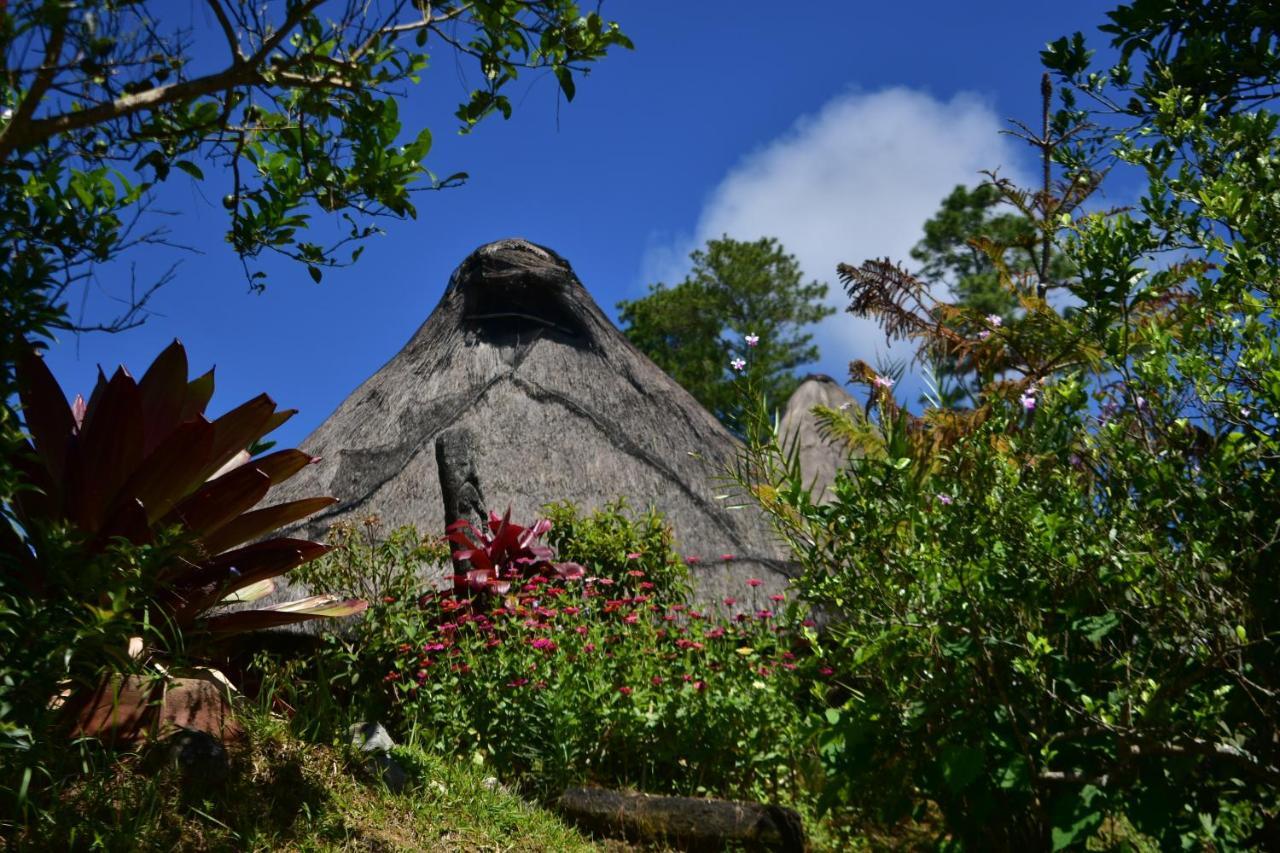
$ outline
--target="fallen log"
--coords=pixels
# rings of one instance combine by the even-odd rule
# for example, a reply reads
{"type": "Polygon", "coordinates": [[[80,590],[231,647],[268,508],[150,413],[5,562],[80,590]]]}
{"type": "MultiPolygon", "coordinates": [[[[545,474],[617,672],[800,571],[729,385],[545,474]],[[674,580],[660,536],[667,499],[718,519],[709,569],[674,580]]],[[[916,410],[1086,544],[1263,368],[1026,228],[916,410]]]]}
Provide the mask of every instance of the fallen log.
{"type": "Polygon", "coordinates": [[[658,796],[596,788],[569,788],[557,800],[556,809],[563,816],[588,832],[607,837],[624,838],[633,842],[660,842],[685,851],[716,851],[728,848],[781,853],[802,853],[806,848],[803,826],[795,810],[775,805],[684,797],[658,796]]]}

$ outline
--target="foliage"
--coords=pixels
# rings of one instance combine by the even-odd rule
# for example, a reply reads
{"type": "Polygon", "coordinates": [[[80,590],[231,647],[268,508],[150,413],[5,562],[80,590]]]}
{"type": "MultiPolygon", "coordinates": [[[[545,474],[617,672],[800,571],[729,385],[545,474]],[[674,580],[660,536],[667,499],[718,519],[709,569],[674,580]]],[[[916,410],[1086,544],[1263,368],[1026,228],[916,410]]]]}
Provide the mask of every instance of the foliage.
{"type": "MultiPolygon", "coordinates": [[[[668,529],[654,512],[632,517],[621,501],[588,515],[567,502],[546,507],[555,522],[549,534],[562,555],[584,561],[587,578],[533,575],[497,599],[470,599],[448,588],[374,604],[343,639],[332,638],[312,677],[320,690],[295,677],[287,700],[308,717],[320,694],[340,690],[363,712],[390,715],[409,739],[431,751],[465,755],[541,795],[555,795],[568,784],[590,781],[677,793],[730,795],[806,804],[823,782],[811,735],[825,708],[833,671],[816,651],[813,627],[781,597],[767,599],[751,584],[716,608],[698,608],[687,601],[687,568],[671,549],[668,529]]],[[[349,565],[356,569],[379,556],[362,548],[349,565]]],[[[316,564],[348,559],[341,545],[316,564]]],[[[404,566],[412,577],[421,578],[421,567],[404,566]]]]}
{"type": "Polygon", "coordinates": [[[454,594],[460,598],[469,594],[505,595],[512,585],[538,578],[580,579],[585,576],[583,566],[572,562],[553,562],[554,550],[537,542],[552,526],[546,519],[537,520],[531,527],[526,528],[510,521],[510,506],[502,517],[490,511],[487,533],[477,529],[466,518],[455,521],[446,528],[446,540],[465,547],[453,551],[453,560],[466,565],[465,571],[455,577],[454,594]]]}
{"type": "Polygon", "coordinates": [[[1112,11],[1107,28],[1121,61],[1107,72],[1091,72],[1082,36],[1054,43],[1044,58],[1070,85],[1062,112],[1051,113],[1046,79],[1044,131],[1030,139],[1058,164],[1059,181],[1033,192],[995,185],[1067,257],[1073,276],[1023,278],[996,263],[1000,286],[1019,301],[1020,315],[980,336],[972,310],[944,302],[902,269],[879,261],[842,269],[855,312],[878,316],[889,334],[917,341],[923,358],[962,357],[974,365],[980,386],[973,410],[906,411],[864,365],[853,372],[872,389],[866,414],[824,413],[832,428],[880,449],[852,457],[828,504],[815,507],[760,411],[739,474],[770,514],[807,570],[800,586],[812,600],[839,615],[831,631],[851,698],[835,717],[822,751],[832,777],[848,780],[844,795],[864,797],[892,816],[923,796],[939,803],[952,837],[978,850],[1078,847],[1102,828],[1128,824],[1164,849],[1198,846],[1232,849],[1274,844],[1280,820],[1276,577],[1276,418],[1280,381],[1275,321],[1280,145],[1267,100],[1277,80],[1276,37],[1248,4],[1133,2],[1112,11]],[[1138,167],[1148,180],[1139,215],[1084,211],[1080,206],[1107,161],[1138,167]],[[1110,125],[1085,127],[1080,93],[1099,104],[1110,125]],[[1054,287],[1071,293],[1079,309],[1059,313],[1045,299],[1054,287]]]}
{"type": "MultiPolygon", "coordinates": [[[[952,305],[971,311],[975,334],[988,334],[1015,320],[1020,306],[1015,294],[1002,285],[1001,275],[1025,280],[1036,275],[1041,259],[1037,230],[1028,219],[1007,205],[997,184],[987,182],[971,188],[957,186],[943,201],[939,211],[923,224],[925,237],[911,249],[911,258],[921,264],[916,275],[936,288],[944,287],[950,292],[952,305]]],[[[981,381],[970,383],[962,364],[948,358],[935,366],[940,385],[937,391],[940,406],[952,409],[966,402],[972,405],[981,389],[981,381]]],[[[1053,251],[1049,263],[1049,277],[1055,281],[1065,281],[1071,272],[1064,253],[1053,251]]]]}
{"type": "Polygon", "coordinates": [[[325,546],[294,539],[252,541],[335,502],[332,498],[303,499],[252,510],[270,489],[316,460],[297,450],[282,450],[252,460],[244,449],[287,420],[295,411],[282,411],[264,394],[209,422],[202,414],[213,392],[213,373],[188,381],[185,350],[176,340],[161,354],[138,382],[121,366],[109,382],[102,373],[87,405],[79,398],[71,405],[38,354],[30,350],[19,366],[18,385],[32,444],[14,463],[24,475],[13,508],[24,538],[12,531],[5,554],[12,567],[9,581],[35,599],[78,598],[101,606],[109,579],[51,572],[47,552],[68,542],[83,554],[94,555],[118,540],[134,546],[155,545],[158,530],[179,526],[166,559],[151,576],[141,578],[147,589],[128,606],[149,611],[148,621],[190,639],[203,634],[218,635],[356,612],[364,603],[322,596],[269,608],[208,616],[207,611],[221,604],[261,598],[273,591],[272,579],[322,554],[325,546]]]}
{"type": "Polygon", "coordinates": [[[560,558],[590,566],[592,576],[625,585],[630,571],[641,570],[654,586],[657,595],[679,600],[689,595],[688,569],[674,551],[673,533],[658,511],[652,507],[633,517],[625,498],[619,498],[588,514],[582,512],[568,500],[550,504],[543,508],[551,525],[547,535],[548,543],[560,558]]]}
{"type": "MultiPolygon", "coordinates": [[[[0,210],[0,230],[11,236],[0,259],[3,327],[18,338],[62,322],[67,291],[92,277],[94,268],[132,246],[164,239],[139,224],[153,188],[175,174],[227,183],[228,242],[247,261],[269,249],[303,262],[318,282],[323,268],[355,260],[349,245],[376,233],[376,216],[416,216],[411,185],[423,178],[435,188],[466,177],[460,174],[438,183],[422,165],[432,143],[426,129],[402,138],[397,99],[399,87],[420,80],[432,45],[478,67],[481,81],[456,111],[465,132],[495,111],[509,118],[513,108],[505,93],[523,69],[549,69],[569,100],[575,93],[574,76],[614,47],[631,45],[616,26],[593,12],[583,16],[573,0],[491,0],[462,4],[384,0],[372,4],[306,0],[265,6],[210,0],[208,29],[186,31],[155,2],[18,0],[0,10],[6,72],[0,85],[0,210]],[[345,234],[329,246],[304,236],[315,208],[342,217],[345,234]],[[208,163],[219,167],[217,176],[203,173],[208,163]]],[[[110,326],[135,323],[145,295],[110,326]]],[[[253,286],[260,287],[266,273],[245,268],[253,286]]]]}
{"type": "Polygon", "coordinates": [[[773,399],[785,400],[800,382],[794,370],[820,357],[811,335],[800,330],[835,313],[823,303],[828,287],[816,281],[805,284],[797,261],[772,237],[747,243],[724,236],[691,253],[692,272],[673,288],[661,283],[650,286],[648,295],[638,300],[618,302],[619,319],[629,340],[732,430],[740,430],[731,358],[747,358],[745,335],[757,336],[761,341],[752,347],[749,370],[755,382],[767,389],[773,399]]]}
{"type": "Polygon", "coordinates": [[[18,780],[14,794],[22,802],[50,748],[45,731],[56,718],[49,701],[69,688],[71,706],[98,684],[104,669],[135,670],[157,653],[197,652],[230,633],[361,611],[365,602],[320,596],[262,609],[210,614],[224,603],[252,601],[273,591],[272,579],[325,551],[324,545],[292,539],[272,539],[243,545],[333,502],[326,497],[251,509],[271,488],[314,460],[294,449],[251,459],[242,449],[290,417],[263,395],[210,422],[202,415],[213,391],[213,373],[188,381],[185,350],[175,341],[137,383],[122,367],[109,381],[102,375],[87,405],[79,397],[71,405],[37,353],[27,351],[16,374],[31,440],[5,463],[19,474],[12,510],[19,527],[0,527],[0,734],[6,780],[18,780]]]}

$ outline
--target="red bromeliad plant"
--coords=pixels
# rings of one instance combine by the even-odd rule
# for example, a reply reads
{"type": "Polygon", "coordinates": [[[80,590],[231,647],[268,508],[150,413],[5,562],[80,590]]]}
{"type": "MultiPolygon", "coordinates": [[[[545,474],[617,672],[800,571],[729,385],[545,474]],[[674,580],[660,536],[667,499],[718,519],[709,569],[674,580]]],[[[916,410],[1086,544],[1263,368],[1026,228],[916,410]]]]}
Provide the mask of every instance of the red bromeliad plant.
{"type": "Polygon", "coordinates": [[[527,528],[511,523],[509,507],[502,517],[491,511],[488,523],[489,533],[477,530],[468,520],[457,520],[446,528],[446,540],[464,547],[453,552],[454,561],[467,561],[471,566],[466,572],[455,576],[455,595],[461,597],[469,593],[486,592],[501,595],[508,591],[512,583],[536,576],[557,577],[567,580],[580,579],[585,573],[583,566],[574,562],[553,562],[554,550],[537,542],[551,527],[551,522],[543,518],[527,528]]]}
{"type": "Polygon", "coordinates": [[[252,460],[246,449],[290,418],[295,410],[278,411],[269,396],[263,394],[211,421],[203,415],[215,387],[212,370],[189,382],[186,352],[177,340],[163,351],[138,382],[121,366],[109,380],[101,373],[87,405],[78,396],[71,406],[41,357],[32,349],[20,357],[17,371],[20,399],[31,444],[16,462],[25,486],[14,499],[13,512],[27,539],[20,543],[10,530],[4,548],[15,552],[14,579],[36,597],[68,596],[95,599],[103,590],[78,586],[84,579],[51,577],[40,553],[49,531],[67,530],[86,556],[98,556],[121,538],[138,547],[176,540],[174,552],[146,582],[148,596],[135,607],[147,610],[152,624],[168,624],[190,637],[216,638],[239,632],[361,612],[367,602],[319,596],[262,609],[209,614],[223,604],[250,601],[272,593],[276,578],[327,551],[324,545],[294,538],[257,539],[334,503],[333,497],[310,498],[254,509],[271,488],[317,460],[298,450],[280,450],[252,460]]]}

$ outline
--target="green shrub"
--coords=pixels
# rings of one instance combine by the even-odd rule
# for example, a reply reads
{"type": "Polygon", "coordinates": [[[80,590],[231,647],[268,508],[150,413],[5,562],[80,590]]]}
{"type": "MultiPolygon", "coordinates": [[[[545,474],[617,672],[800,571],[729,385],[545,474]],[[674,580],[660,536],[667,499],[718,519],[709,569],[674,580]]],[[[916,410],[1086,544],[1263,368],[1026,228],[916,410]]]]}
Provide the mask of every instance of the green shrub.
{"type": "MultiPolygon", "coordinates": [[[[588,516],[566,502],[548,508],[558,555],[584,564],[586,578],[534,575],[502,595],[473,599],[455,596],[453,587],[382,598],[341,637],[331,637],[317,668],[328,668],[319,692],[331,698],[336,687],[360,713],[392,719],[410,742],[434,751],[467,755],[541,794],[556,794],[568,784],[592,781],[662,792],[727,795],[804,803],[823,782],[810,731],[825,710],[832,669],[812,651],[813,627],[786,599],[771,600],[748,584],[728,606],[743,611],[731,619],[703,612],[689,604],[687,567],[671,549],[669,532],[656,512],[630,517],[622,500],[588,516]]],[[[389,588],[404,590],[418,583],[418,534],[400,530],[379,544],[372,528],[367,536],[338,535],[333,552],[302,571],[330,579],[332,593],[354,592],[338,576],[350,571],[348,583],[367,570],[400,575],[389,588]]],[[[307,695],[301,695],[298,718],[304,720],[307,695]]]]}

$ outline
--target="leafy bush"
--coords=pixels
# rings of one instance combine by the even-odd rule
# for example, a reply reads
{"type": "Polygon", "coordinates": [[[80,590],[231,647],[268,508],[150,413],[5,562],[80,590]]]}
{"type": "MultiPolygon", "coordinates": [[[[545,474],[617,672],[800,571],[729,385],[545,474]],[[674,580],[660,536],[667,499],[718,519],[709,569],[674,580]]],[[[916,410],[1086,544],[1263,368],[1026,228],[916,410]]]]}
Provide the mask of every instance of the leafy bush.
{"type": "Polygon", "coordinates": [[[169,557],[141,580],[141,594],[127,604],[155,626],[176,632],[178,642],[359,611],[363,603],[324,596],[261,610],[208,615],[209,610],[225,603],[252,600],[273,591],[271,580],[324,553],[323,545],[294,539],[253,540],[335,502],[332,498],[307,499],[251,510],[272,488],[315,460],[298,450],[282,450],[252,460],[245,449],[292,416],[293,410],[280,412],[264,394],[210,422],[202,414],[213,392],[213,372],[189,382],[185,350],[175,340],[137,383],[122,367],[108,381],[102,373],[87,405],[79,397],[71,406],[41,358],[30,349],[20,363],[17,379],[31,445],[14,462],[22,474],[13,509],[22,533],[6,526],[4,547],[15,582],[40,599],[76,598],[100,603],[110,577],[88,575],[71,561],[53,562],[47,552],[69,542],[83,555],[94,555],[120,539],[137,547],[156,543],[158,532],[172,529],[169,557]]]}
{"type": "MultiPolygon", "coordinates": [[[[771,600],[749,585],[723,605],[744,611],[728,620],[689,605],[687,568],[671,550],[670,533],[656,513],[630,518],[620,501],[603,510],[584,515],[567,501],[547,508],[554,521],[548,532],[560,555],[583,563],[586,577],[574,578],[553,572],[532,574],[500,595],[474,598],[449,588],[375,602],[344,638],[330,637],[321,691],[329,696],[336,685],[362,713],[390,715],[413,742],[433,750],[468,755],[543,794],[558,793],[565,785],[589,780],[667,792],[717,794],[800,802],[822,783],[810,733],[824,711],[833,670],[814,652],[812,626],[783,599],[771,600]]],[[[328,571],[341,564],[354,572],[385,571],[386,552],[350,536],[304,572],[328,571]]],[[[402,542],[389,556],[397,561],[419,537],[406,529],[388,538],[402,542]]],[[[400,564],[411,585],[422,569],[406,560],[400,564]]]]}
{"type": "MultiPolygon", "coordinates": [[[[1240,61],[1224,44],[1243,49],[1231,22],[1254,13],[1237,4],[1210,2],[1183,14],[1149,4],[1122,6],[1108,26],[1125,57],[1109,74],[1090,73],[1082,38],[1055,43],[1045,55],[1064,76],[1120,113],[1121,125],[1092,136],[1077,110],[1050,115],[1050,80],[1045,77],[1044,151],[1059,161],[1063,182],[1029,192],[994,183],[1043,239],[1040,267],[1021,276],[1001,269],[1000,284],[1020,307],[1013,317],[981,320],[971,308],[941,302],[916,277],[886,261],[841,268],[854,312],[878,318],[892,338],[914,340],[926,360],[954,359],[977,383],[972,409],[944,409],[935,397],[918,417],[894,400],[888,380],[859,363],[852,378],[870,386],[867,410],[821,412],[831,434],[860,449],[834,483],[832,503],[815,507],[794,464],[758,412],[738,476],[775,520],[804,566],[803,593],[840,615],[830,629],[851,694],[824,737],[828,772],[846,782],[844,791],[894,816],[924,797],[938,803],[952,838],[973,849],[1062,849],[1126,825],[1164,849],[1274,846],[1280,827],[1279,625],[1276,538],[1280,509],[1275,481],[1280,375],[1275,326],[1280,145],[1273,113],[1240,113],[1235,94],[1277,83],[1276,65],[1240,61]],[[1100,150],[1143,169],[1150,185],[1136,216],[1085,211],[1081,202],[1101,179],[1090,158],[1100,150]],[[1207,55],[1218,61],[1215,95],[1194,86],[1207,55]],[[1052,244],[1065,253],[1071,278],[1056,278],[1048,268],[1052,244]],[[1053,289],[1070,294],[1072,309],[1058,312],[1047,299],[1053,289]],[[1176,249],[1180,263],[1152,264],[1153,254],[1176,249]]],[[[973,242],[995,260],[1009,247],[973,242]]]]}
{"type": "Polygon", "coordinates": [[[46,755],[64,748],[47,731],[61,717],[50,704],[55,697],[65,697],[64,713],[92,695],[106,671],[134,672],[150,657],[137,641],[150,641],[151,653],[186,653],[208,649],[212,641],[235,632],[360,611],[365,603],[322,596],[264,609],[210,614],[223,603],[251,601],[272,591],[272,579],[325,551],[324,546],[289,538],[241,545],[333,502],[326,497],[252,509],[272,485],[282,481],[313,460],[296,449],[251,459],[244,449],[288,418],[264,394],[211,422],[202,416],[213,391],[213,373],[188,382],[185,351],[175,341],[137,383],[122,367],[109,381],[102,375],[87,405],[79,398],[71,405],[40,357],[28,348],[17,364],[17,382],[28,439],[15,447],[3,466],[17,472],[16,493],[0,525],[0,777],[19,808],[25,808],[32,789],[50,780],[41,777],[46,755]]]}

